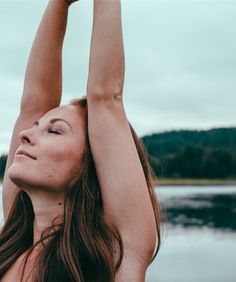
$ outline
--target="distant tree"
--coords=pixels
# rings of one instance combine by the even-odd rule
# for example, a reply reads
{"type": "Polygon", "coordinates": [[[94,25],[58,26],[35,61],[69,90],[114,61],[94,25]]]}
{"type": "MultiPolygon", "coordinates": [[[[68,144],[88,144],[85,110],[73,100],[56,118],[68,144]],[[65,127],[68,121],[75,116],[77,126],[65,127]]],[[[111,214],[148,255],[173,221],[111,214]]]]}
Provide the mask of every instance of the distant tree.
{"type": "Polygon", "coordinates": [[[161,163],[157,158],[150,156],[149,157],[149,162],[156,177],[158,178],[163,176],[163,168],[161,163]]]}
{"type": "Polygon", "coordinates": [[[217,129],[212,129],[207,131],[187,130],[173,131],[149,135],[142,138],[143,142],[150,157],[152,167],[157,176],[161,176],[171,178],[236,178],[236,128],[219,128],[217,129]]]}
{"type": "Polygon", "coordinates": [[[0,158],[0,179],[3,179],[4,174],[6,165],[7,157],[7,155],[1,155],[0,158]]]}
{"type": "Polygon", "coordinates": [[[213,151],[209,152],[204,164],[202,171],[203,177],[210,178],[222,178],[231,177],[233,173],[233,161],[232,157],[230,153],[224,150],[211,150],[213,151]]]}

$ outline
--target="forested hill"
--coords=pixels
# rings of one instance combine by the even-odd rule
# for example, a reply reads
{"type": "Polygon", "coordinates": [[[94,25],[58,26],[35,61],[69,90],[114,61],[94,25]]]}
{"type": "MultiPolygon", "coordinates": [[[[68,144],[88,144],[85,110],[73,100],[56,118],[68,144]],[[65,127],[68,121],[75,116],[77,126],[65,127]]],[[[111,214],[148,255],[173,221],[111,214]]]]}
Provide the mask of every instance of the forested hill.
{"type": "MultiPolygon", "coordinates": [[[[216,129],[212,129],[207,131],[191,130],[169,131],[171,132],[158,133],[142,137],[142,140],[150,157],[150,162],[154,171],[158,177],[171,178],[193,178],[198,179],[202,178],[215,179],[222,179],[231,178],[236,179],[236,128],[220,128],[216,129]]],[[[3,175],[6,162],[6,155],[2,155],[0,158],[0,180],[3,175]]]]}
{"type": "Polygon", "coordinates": [[[236,128],[219,128],[206,131],[192,130],[185,130],[165,132],[144,136],[142,139],[149,155],[152,166],[158,177],[162,176],[168,178],[236,178],[236,128]]]}

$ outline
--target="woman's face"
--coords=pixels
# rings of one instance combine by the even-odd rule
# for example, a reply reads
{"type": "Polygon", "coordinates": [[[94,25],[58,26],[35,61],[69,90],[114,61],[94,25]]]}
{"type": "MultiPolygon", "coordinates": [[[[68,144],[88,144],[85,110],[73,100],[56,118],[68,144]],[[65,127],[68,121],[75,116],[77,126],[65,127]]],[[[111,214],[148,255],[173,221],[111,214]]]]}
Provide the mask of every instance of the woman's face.
{"type": "Polygon", "coordinates": [[[84,120],[82,110],[78,110],[78,107],[70,105],[59,107],[49,111],[43,116],[29,129],[25,130],[20,133],[21,144],[17,150],[13,162],[8,171],[9,178],[18,186],[26,189],[34,187],[41,190],[45,190],[53,192],[65,191],[66,188],[71,186],[78,176],[81,165],[81,160],[85,147],[85,139],[84,120]],[[32,156],[31,157],[24,155],[24,151],[32,156]]]}

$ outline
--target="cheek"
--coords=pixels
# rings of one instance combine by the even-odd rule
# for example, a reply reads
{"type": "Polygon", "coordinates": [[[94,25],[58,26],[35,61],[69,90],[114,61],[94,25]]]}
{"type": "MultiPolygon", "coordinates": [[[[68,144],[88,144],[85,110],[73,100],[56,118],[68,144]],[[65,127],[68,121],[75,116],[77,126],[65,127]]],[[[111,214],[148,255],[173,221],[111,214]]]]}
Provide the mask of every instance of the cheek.
{"type": "Polygon", "coordinates": [[[78,150],[78,146],[72,146],[74,145],[68,146],[62,146],[64,145],[60,146],[60,150],[57,149],[59,148],[53,148],[48,152],[47,156],[44,161],[44,169],[43,169],[45,177],[50,178],[57,179],[56,182],[61,182],[59,183],[67,185],[78,175],[81,165],[81,160],[83,152],[83,151],[78,150]]]}
{"type": "Polygon", "coordinates": [[[78,146],[66,146],[63,144],[52,147],[48,151],[48,147],[40,150],[40,155],[36,161],[26,160],[19,160],[13,163],[10,167],[8,171],[8,175],[13,182],[18,186],[23,188],[27,187],[35,187],[45,189],[49,188],[58,191],[66,187],[70,186],[73,182],[78,177],[81,166],[81,162],[83,153],[83,150],[78,150],[78,146]]]}
{"type": "Polygon", "coordinates": [[[55,164],[57,168],[59,164],[61,166],[66,166],[70,167],[75,163],[76,159],[78,159],[80,154],[79,154],[78,150],[75,149],[74,146],[63,146],[63,145],[59,147],[61,148],[53,148],[48,152],[47,157],[47,162],[53,164],[55,164]]]}

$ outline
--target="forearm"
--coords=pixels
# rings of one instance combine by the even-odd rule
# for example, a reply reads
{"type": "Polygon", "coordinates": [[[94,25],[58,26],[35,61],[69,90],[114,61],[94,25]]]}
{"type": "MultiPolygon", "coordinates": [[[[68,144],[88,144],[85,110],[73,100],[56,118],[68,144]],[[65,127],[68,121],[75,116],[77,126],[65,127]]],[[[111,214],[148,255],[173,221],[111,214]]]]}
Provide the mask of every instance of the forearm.
{"type": "Polygon", "coordinates": [[[120,0],[94,0],[94,12],[92,36],[90,50],[89,73],[87,87],[87,95],[90,96],[98,92],[106,95],[117,94],[122,94],[124,81],[125,63],[122,31],[121,8],[120,0]]]}
{"type": "Polygon", "coordinates": [[[46,111],[59,105],[60,104],[62,88],[62,72],[61,68],[62,60],[62,48],[66,27],[68,10],[68,6],[64,0],[50,0],[47,7],[40,24],[34,41],[28,61],[25,77],[23,96],[21,102],[21,111],[31,110],[33,111],[37,110],[46,111]]]}

